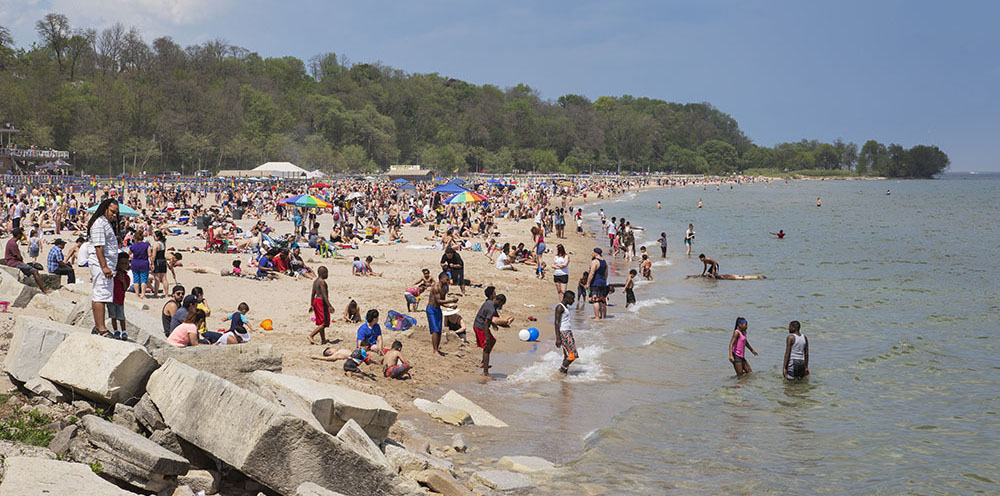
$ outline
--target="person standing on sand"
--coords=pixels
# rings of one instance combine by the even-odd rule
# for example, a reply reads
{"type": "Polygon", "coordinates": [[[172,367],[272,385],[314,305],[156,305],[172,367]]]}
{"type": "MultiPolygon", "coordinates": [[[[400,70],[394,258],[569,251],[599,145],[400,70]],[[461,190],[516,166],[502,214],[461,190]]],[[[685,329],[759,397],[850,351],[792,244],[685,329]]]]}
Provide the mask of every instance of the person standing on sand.
{"type": "Polygon", "coordinates": [[[693,224],[689,224],[689,226],[685,234],[684,242],[686,249],[686,256],[690,258],[692,244],[696,234],[693,227],[693,224]]]}
{"type": "Polygon", "coordinates": [[[729,359],[733,366],[738,377],[752,372],[750,365],[745,359],[745,349],[749,349],[755,356],[759,354],[753,348],[748,341],[747,335],[748,331],[748,323],[746,319],[738,316],[735,326],[729,345],[729,359]]]}
{"type": "Polygon", "coordinates": [[[439,349],[443,324],[443,314],[441,308],[442,305],[454,303],[458,303],[458,297],[448,297],[449,281],[449,276],[447,272],[441,272],[437,282],[430,288],[427,306],[425,309],[428,321],[428,327],[431,335],[432,347],[434,353],[440,356],[446,356],[439,349]]]}
{"type": "Polygon", "coordinates": [[[782,373],[785,379],[789,380],[802,379],[809,375],[808,363],[809,361],[809,354],[808,341],[806,337],[800,333],[800,321],[791,321],[788,326],[788,330],[789,334],[786,338],[786,348],[782,368],[782,373]]]}
{"type": "Polygon", "coordinates": [[[569,278],[569,273],[568,268],[570,259],[563,245],[559,244],[556,248],[556,254],[553,263],[553,277],[560,300],[563,294],[566,290],[569,278]]]}
{"type": "Polygon", "coordinates": [[[572,313],[568,310],[573,304],[575,299],[575,295],[573,291],[569,290],[563,293],[561,302],[556,306],[554,316],[555,344],[557,348],[561,348],[564,354],[564,358],[559,371],[564,374],[568,373],[568,368],[572,362],[576,360],[578,355],[572,330],[572,313]]]}
{"type": "Polygon", "coordinates": [[[314,313],[314,321],[317,326],[308,337],[310,344],[317,344],[313,338],[319,333],[322,344],[328,343],[325,336],[325,329],[335,320],[331,317],[334,313],[334,308],[329,299],[328,288],[326,281],[328,277],[328,269],[324,266],[320,266],[317,271],[319,276],[314,282],[312,286],[310,311],[314,313]]]}
{"type": "Polygon", "coordinates": [[[586,285],[590,291],[590,300],[594,308],[594,319],[605,319],[607,310],[608,283],[607,282],[607,262],[603,259],[601,248],[596,247],[593,251],[589,274],[586,285]]]}

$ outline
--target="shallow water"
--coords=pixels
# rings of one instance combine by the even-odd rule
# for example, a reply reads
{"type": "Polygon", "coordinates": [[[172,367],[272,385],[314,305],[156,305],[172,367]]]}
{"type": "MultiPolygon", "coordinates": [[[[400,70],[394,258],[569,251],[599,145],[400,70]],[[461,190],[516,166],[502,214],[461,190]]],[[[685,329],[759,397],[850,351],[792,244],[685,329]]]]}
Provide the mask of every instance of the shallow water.
{"type": "MultiPolygon", "coordinates": [[[[647,230],[638,245],[654,240],[665,230],[671,243],[665,264],[654,245],[654,282],[636,287],[639,307],[625,310],[623,293],[614,293],[608,321],[594,323],[589,307],[577,313],[574,326],[581,358],[566,379],[555,373],[562,356],[547,341],[528,353],[504,356],[503,369],[516,370],[505,380],[461,390],[513,424],[510,430],[473,434],[480,458],[519,453],[543,456],[566,466],[571,473],[559,477],[608,494],[964,494],[1000,492],[1000,390],[996,364],[1000,287],[993,276],[1000,268],[1000,209],[996,204],[1000,175],[952,176],[936,181],[815,181],[702,189],[656,190],[601,204],[609,217],[624,215],[647,230]],[[810,380],[787,383],[779,375],[788,321],[800,320],[810,344],[810,380]],[[737,315],[749,319],[749,340],[761,356],[749,358],[755,373],[737,380],[727,359],[728,339],[737,315]],[[684,276],[701,272],[700,251],[718,259],[724,273],[768,275],[767,281],[684,281],[684,276]],[[683,257],[683,232],[690,221],[698,232],[691,259],[683,257]],[[767,234],[780,228],[789,233],[783,241],[767,234]]],[[[620,259],[613,264],[613,281],[622,281],[629,267],[620,259]]]]}

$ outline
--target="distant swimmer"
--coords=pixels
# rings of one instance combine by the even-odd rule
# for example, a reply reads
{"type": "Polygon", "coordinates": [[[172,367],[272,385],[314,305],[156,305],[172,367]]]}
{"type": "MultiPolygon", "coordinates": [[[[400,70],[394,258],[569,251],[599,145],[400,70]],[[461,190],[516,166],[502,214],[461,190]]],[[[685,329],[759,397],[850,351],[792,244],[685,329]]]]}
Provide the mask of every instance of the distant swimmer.
{"type": "Polygon", "coordinates": [[[659,201],[657,201],[657,208],[658,210],[661,209],[661,202],[659,201]]]}
{"type": "Polygon", "coordinates": [[[778,239],[783,239],[785,235],[784,231],[782,230],[778,230],[780,231],[776,233],[774,232],[770,232],[770,234],[777,236],[778,239]]]}
{"type": "Polygon", "coordinates": [[[800,323],[797,321],[791,321],[788,326],[788,330],[789,334],[786,338],[786,348],[782,368],[782,372],[784,377],[789,380],[802,379],[809,375],[808,365],[809,357],[808,341],[806,337],[800,333],[800,323]]]}
{"type": "Polygon", "coordinates": [[[703,203],[701,199],[699,199],[698,203],[698,207],[699,209],[703,207],[703,203]]]}
{"type": "Polygon", "coordinates": [[[736,324],[729,345],[729,359],[733,366],[738,377],[752,372],[751,368],[745,358],[745,349],[749,349],[756,357],[758,354],[753,348],[748,341],[747,335],[748,331],[748,324],[746,319],[740,317],[736,320],[736,324]]]}
{"type": "Polygon", "coordinates": [[[887,189],[886,194],[887,195],[891,195],[891,190],[887,189]]]}
{"type": "Polygon", "coordinates": [[[693,224],[690,223],[685,235],[684,242],[686,249],[686,256],[690,258],[691,251],[691,247],[693,243],[693,240],[696,234],[693,228],[693,224]]]}
{"type": "Polygon", "coordinates": [[[668,246],[667,237],[665,232],[661,232],[661,236],[658,240],[660,246],[661,252],[661,258],[666,258],[667,246],[668,246]]]}
{"type": "Polygon", "coordinates": [[[719,275],[719,265],[717,261],[711,258],[706,257],[705,254],[701,253],[698,258],[704,263],[703,270],[701,274],[702,277],[710,276],[714,279],[717,279],[719,275]]]}
{"type": "Polygon", "coordinates": [[[818,197],[816,202],[816,206],[821,208],[822,204],[820,197],[818,197]]]}

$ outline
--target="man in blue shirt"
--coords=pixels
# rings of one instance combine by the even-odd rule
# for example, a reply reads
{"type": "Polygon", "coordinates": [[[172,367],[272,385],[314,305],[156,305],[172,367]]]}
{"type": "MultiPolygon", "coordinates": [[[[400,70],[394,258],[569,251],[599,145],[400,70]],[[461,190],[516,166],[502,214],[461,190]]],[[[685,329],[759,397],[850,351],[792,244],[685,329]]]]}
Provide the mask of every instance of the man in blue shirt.
{"type": "Polygon", "coordinates": [[[383,352],[383,344],[381,328],[378,323],[379,313],[377,309],[370,309],[366,315],[366,322],[359,327],[357,333],[357,346],[362,347],[361,342],[366,341],[371,344],[373,350],[381,355],[383,352]]]}
{"type": "Polygon", "coordinates": [[[75,284],[75,273],[71,265],[67,264],[64,259],[63,249],[65,245],[65,241],[58,237],[54,242],[47,258],[47,271],[53,274],[66,275],[68,284],[75,284]]]}
{"type": "Polygon", "coordinates": [[[273,261],[271,260],[272,254],[269,253],[259,258],[258,263],[257,278],[269,278],[274,279],[278,277],[278,275],[275,271],[273,261]]]}

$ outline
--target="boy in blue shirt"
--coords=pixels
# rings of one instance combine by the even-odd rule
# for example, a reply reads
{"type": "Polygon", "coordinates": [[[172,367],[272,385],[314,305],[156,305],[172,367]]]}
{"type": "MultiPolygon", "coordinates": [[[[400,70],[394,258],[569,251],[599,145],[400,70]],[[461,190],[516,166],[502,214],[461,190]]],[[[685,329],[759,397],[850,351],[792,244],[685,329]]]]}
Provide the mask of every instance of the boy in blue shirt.
{"type": "Polygon", "coordinates": [[[377,309],[370,309],[366,315],[366,322],[359,327],[357,331],[357,346],[361,349],[363,341],[369,343],[373,350],[380,354],[383,354],[383,344],[381,328],[378,323],[379,313],[377,309]]]}

